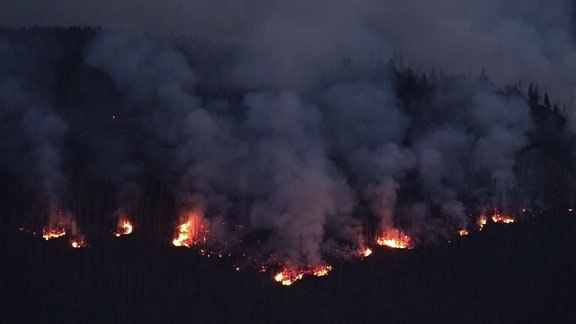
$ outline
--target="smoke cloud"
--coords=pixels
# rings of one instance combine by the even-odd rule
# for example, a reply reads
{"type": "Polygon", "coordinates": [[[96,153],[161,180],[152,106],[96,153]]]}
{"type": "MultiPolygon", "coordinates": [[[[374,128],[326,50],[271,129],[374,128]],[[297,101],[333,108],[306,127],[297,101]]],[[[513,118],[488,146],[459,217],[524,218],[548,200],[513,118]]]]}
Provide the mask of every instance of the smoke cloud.
{"type": "Polygon", "coordinates": [[[37,212],[43,209],[50,227],[67,221],[63,211],[67,183],[68,179],[63,170],[62,151],[64,138],[67,128],[66,123],[46,104],[32,99],[35,95],[32,90],[28,90],[22,82],[12,79],[0,80],[0,102],[2,102],[1,119],[7,123],[0,145],[4,153],[3,164],[7,167],[7,171],[19,175],[29,191],[37,197],[41,207],[37,212]]]}
{"type": "MultiPolygon", "coordinates": [[[[24,0],[10,6],[0,3],[2,21],[7,25],[103,25],[105,29],[61,36],[47,33],[42,40],[21,36],[27,32],[4,32],[0,37],[0,118],[5,124],[0,141],[2,174],[17,174],[23,192],[33,192],[49,207],[66,208],[69,183],[83,182],[90,186],[107,188],[115,198],[107,208],[118,213],[131,213],[130,205],[144,204],[145,190],[155,181],[168,187],[174,201],[174,214],[200,209],[219,243],[256,246],[257,254],[291,264],[319,265],[337,246],[359,246],[388,228],[399,228],[421,242],[446,237],[469,225],[483,208],[513,211],[546,195],[524,189],[522,175],[543,173],[535,168],[538,153],[537,122],[532,111],[545,103],[528,103],[524,95],[533,81],[557,104],[573,108],[576,64],[573,5],[571,1],[440,1],[433,4],[423,1],[315,1],[304,4],[287,4],[275,1],[116,2],[86,1],[82,3],[59,0],[43,5],[24,0]]],[[[171,223],[180,215],[160,215],[164,222],[171,223]]]]}
{"type": "Polygon", "coordinates": [[[100,26],[124,30],[172,33],[236,44],[243,56],[243,64],[239,64],[234,72],[237,81],[247,85],[264,85],[291,86],[312,81],[316,76],[315,70],[343,58],[349,58],[361,61],[395,52],[402,57],[402,63],[427,69],[433,66],[442,71],[477,74],[483,67],[498,84],[537,80],[556,98],[566,103],[574,92],[574,72],[576,68],[576,49],[574,43],[574,3],[568,0],[488,1],[467,0],[456,3],[446,0],[432,4],[421,0],[399,1],[335,1],[317,0],[303,4],[287,4],[281,1],[238,0],[230,1],[117,1],[113,2],[93,0],[80,2],[65,0],[58,0],[47,3],[31,0],[15,2],[7,1],[0,3],[1,21],[10,26],[50,25],[67,26],[100,26]]]}

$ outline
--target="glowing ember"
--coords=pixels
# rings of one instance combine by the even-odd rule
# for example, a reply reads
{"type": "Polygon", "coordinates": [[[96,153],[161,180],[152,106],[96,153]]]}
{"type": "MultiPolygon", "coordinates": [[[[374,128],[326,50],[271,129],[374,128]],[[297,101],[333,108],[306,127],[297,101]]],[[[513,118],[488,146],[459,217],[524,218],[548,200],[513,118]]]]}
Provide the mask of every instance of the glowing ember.
{"type": "Polygon", "coordinates": [[[127,235],[131,234],[133,230],[133,226],[131,222],[127,220],[120,220],[118,226],[117,230],[113,233],[116,237],[120,237],[122,235],[127,235]]]}
{"type": "Polygon", "coordinates": [[[477,225],[478,225],[480,230],[482,230],[485,225],[486,225],[487,221],[487,219],[485,215],[481,215],[477,221],[477,225]]]}
{"type": "Polygon", "coordinates": [[[505,224],[513,223],[516,221],[512,216],[496,213],[494,213],[492,217],[492,221],[495,223],[507,223],[505,224]]]}
{"type": "Polygon", "coordinates": [[[401,249],[412,248],[412,243],[410,237],[408,236],[398,229],[387,229],[384,234],[376,238],[376,244],[383,246],[387,246],[393,248],[401,249]]]}
{"type": "Polygon", "coordinates": [[[63,228],[48,229],[44,228],[42,232],[42,236],[45,240],[49,240],[54,238],[58,238],[64,236],[66,233],[65,229],[63,228]]]}
{"type": "Polygon", "coordinates": [[[77,238],[73,238],[75,239],[71,239],[71,244],[72,248],[73,248],[77,249],[82,248],[87,246],[86,242],[84,240],[77,238]]]}
{"type": "Polygon", "coordinates": [[[465,236],[469,234],[468,230],[466,229],[462,229],[458,231],[458,234],[461,236],[465,236]]]}
{"type": "Polygon", "coordinates": [[[324,266],[319,268],[318,268],[313,271],[313,275],[319,277],[325,276],[329,274],[329,273],[332,269],[332,267],[330,266],[324,266]]]}
{"type": "Polygon", "coordinates": [[[360,250],[359,253],[360,257],[364,258],[370,256],[372,254],[372,250],[369,248],[365,248],[364,250],[360,250]]]}
{"type": "Polygon", "coordinates": [[[173,246],[180,247],[184,246],[186,247],[190,247],[199,243],[206,243],[207,239],[207,231],[205,227],[202,222],[203,218],[201,214],[197,213],[190,213],[176,228],[176,232],[175,237],[172,242],[173,246]]]}
{"type": "Polygon", "coordinates": [[[327,276],[332,269],[331,265],[326,265],[312,268],[297,270],[290,269],[286,269],[278,273],[274,276],[274,280],[280,283],[285,286],[290,286],[295,282],[302,279],[306,275],[312,275],[318,277],[327,276]]]}
{"type": "Polygon", "coordinates": [[[573,212],[574,210],[574,208],[570,208],[569,207],[568,212],[573,212]]]}
{"type": "Polygon", "coordinates": [[[284,270],[274,276],[275,281],[279,282],[283,285],[285,286],[289,286],[293,284],[295,282],[302,279],[303,277],[303,273],[297,273],[286,270],[284,270]]]}

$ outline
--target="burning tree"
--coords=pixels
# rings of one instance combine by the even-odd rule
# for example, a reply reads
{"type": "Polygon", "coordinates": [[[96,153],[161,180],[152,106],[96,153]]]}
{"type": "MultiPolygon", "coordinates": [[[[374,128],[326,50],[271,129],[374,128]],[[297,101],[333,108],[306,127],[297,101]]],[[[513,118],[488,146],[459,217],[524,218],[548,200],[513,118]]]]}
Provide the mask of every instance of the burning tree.
{"type": "Polygon", "coordinates": [[[179,225],[176,228],[176,232],[172,241],[172,244],[177,247],[190,247],[201,243],[206,245],[208,238],[208,231],[204,223],[204,216],[202,212],[195,210],[184,212],[180,219],[179,225]]]}
{"type": "Polygon", "coordinates": [[[382,234],[376,237],[376,244],[382,246],[387,246],[392,248],[403,249],[409,249],[413,247],[412,241],[411,241],[410,237],[403,232],[399,229],[394,228],[390,227],[385,229],[382,234]]]}
{"type": "Polygon", "coordinates": [[[115,230],[114,234],[117,238],[123,235],[128,235],[132,233],[133,231],[133,225],[129,220],[125,219],[119,219],[116,231],[115,230]]]}

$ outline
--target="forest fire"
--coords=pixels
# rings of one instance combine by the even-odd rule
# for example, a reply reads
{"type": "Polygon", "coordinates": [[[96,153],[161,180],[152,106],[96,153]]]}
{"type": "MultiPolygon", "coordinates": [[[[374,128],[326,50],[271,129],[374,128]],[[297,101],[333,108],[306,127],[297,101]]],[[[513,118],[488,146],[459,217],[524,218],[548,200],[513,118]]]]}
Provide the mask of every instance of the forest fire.
{"type": "Polygon", "coordinates": [[[177,228],[177,237],[173,239],[173,240],[172,244],[177,247],[185,246],[189,248],[193,241],[192,238],[191,229],[190,229],[192,225],[190,221],[186,221],[185,223],[180,224],[177,228]]]}
{"type": "Polygon", "coordinates": [[[72,238],[70,242],[72,248],[77,249],[82,248],[87,246],[86,242],[82,239],[80,238],[72,238]]]}
{"type": "Polygon", "coordinates": [[[132,223],[128,220],[123,220],[121,219],[118,224],[118,226],[114,234],[117,237],[119,237],[123,235],[128,235],[132,233],[133,231],[133,227],[132,223]]]}
{"type": "Polygon", "coordinates": [[[312,267],[312,268],[296,270],[292,269],[284,269],[283,271],[279,272],[274,276],[274,280],[280,283],[285,286],[290,286],[295,282],[302,279],[306,275],[310,275],[320,277],[328,275],[332,268],[330,265],[323,265],[325,266],[312,267]]]}
{"type": "Polygon", "coordinates": [[[478,218],[477,223],[479,230],[482,230],[483,228],[487,223],[487,219],[485,215],[482,215],[478,218]]]}
{"type": "Polygon", "coordinates": [[[364,248],[366,249],[359,250],[359,254],[361,258],[365,258],[371,255],[372,254],[372,250],[369,248],[364,248]]]}
{"type": "Polygon", "coordinates": [[[65,235],[66,235],[66,230],[62,227],[58,228],[50,229],[44,228],[42,232],[42,237],[46,240],[48,240],[61,237],[65,235]]]}
{"type": "Polygon", "coordinates": [[[499,213],[494,213],[491,218],[494,223],[504,223],[506,224],[513,223],[517,220],[511,216],[499,213]]]}
{"type": "Polygon", "coordinates": [[[202,214],[196,212],[192,212],[186,217],[181,221],[180,225],[177,226],[175,236],[172,242],[173,245],[177,247],[190,247],[197,244],[201,242],[206,243],[207,239],[207,231],[202,221],[203,219],[202,214]]]}
{"type": "MultiPolygon", "coordinates": [[[[201,211],[195,209],[180,214],[179,222],[175,227],[172,245],[178,247],[198,248],[200,255],[208,257],[215,256],[222,257],[222,252],[212,252],[208,239],[210,234],[214,235],[213,226],[227,226],[225,222],[220,223],[206,218],[201,211]]],[[[329,265],[313,266],[306,265],[288,266],[276,263],[275,266],[269,267],[270,264],[255,262],[256,269],[263,273],[267,272],[273,268],[277,269],[272,278],[283,286],[289,286],[306,277],[318,277],[327,276],[333,268],[329,265]]],[[[74,249],[80,249],[88,246],[83,235],[79,235],[75,220],[71,218],[67,222],[56,226],[46,226],[42,232],[42,237],[47,240],[69,235],[69,246],[74,249]]],[[[397,249],[412,249],[415,245],[413,239],[402,230],[396,227],[388,226],[374,237],[376,245],[397,249]]],[[[490,218],[494,223],[513,223],[517,221],[514,217],[495,211],[483,214],[477,218],[476,223],[481,231],[490,218]]],[[[367,246],[365,240],[359,240],[358,245],[343,253],[349,258],[357,258],[363,260],[373,254],[373,250],[367,246]]],[[[133,223],[125,217],[120,217],[114,235],[117,237],[132,234],[134,229],[133,223]]],[[[455,232],[460,236],[468,236],[470,228],[462,227],[455,232]]],[[[235,268],[238,272],[241,268],[235,264],[235,268]]],[[[246,252],[241,255],[247,257],[246,252]]]]}
{"type": "Polygon", "coordinates": [[[376,239],[376,244],[383,246],[387,246],[392,248],[401,249],[406,249],[412,248],[412,243],[410,237],[398,229],[390,228],[385,230],[383,235],[378,236],[376,239]]]}

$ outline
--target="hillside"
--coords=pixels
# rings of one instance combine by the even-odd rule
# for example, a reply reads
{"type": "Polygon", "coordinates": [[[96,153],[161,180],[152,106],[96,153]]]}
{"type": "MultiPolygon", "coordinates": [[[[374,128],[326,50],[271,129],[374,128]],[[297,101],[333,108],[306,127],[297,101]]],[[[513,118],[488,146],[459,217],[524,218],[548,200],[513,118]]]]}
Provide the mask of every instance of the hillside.
{"type": "Polygon", "coordinates": [[[3,300],[1,312],[8,322],[24,321],[37,322],[107,321],[130,322],[286,322],[421,322],[573,322],[576,318],[576,309],[573,302],[576,297],[576,220],[573,214],[546,215],[513,225],[494,224],[484,230],[439,246],[408,250],[391,250],[380,248],[367,260],[336,263],[331,275],[321,278],[308,278],[289,287],[283,287],[272,281],[271,274],[246,271],[235,272],[229,260],[200,257],[190,250],[147,245],[136,236],[121,240],[110,239],[105,245],[74,251],[59,242],[43,242],[23,234],[3,238],[1,246],[3,300]]]}

